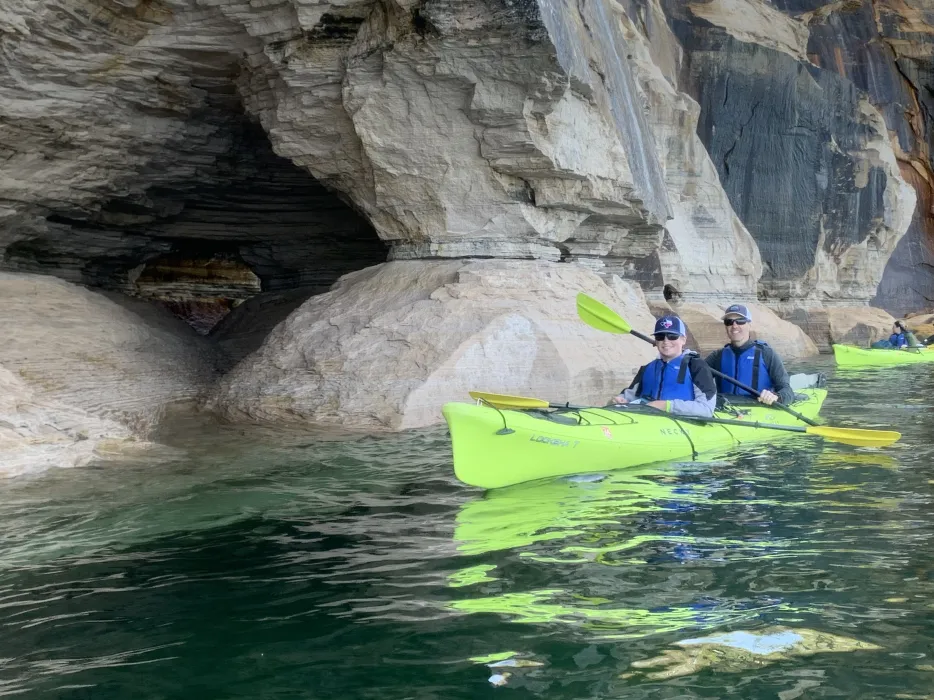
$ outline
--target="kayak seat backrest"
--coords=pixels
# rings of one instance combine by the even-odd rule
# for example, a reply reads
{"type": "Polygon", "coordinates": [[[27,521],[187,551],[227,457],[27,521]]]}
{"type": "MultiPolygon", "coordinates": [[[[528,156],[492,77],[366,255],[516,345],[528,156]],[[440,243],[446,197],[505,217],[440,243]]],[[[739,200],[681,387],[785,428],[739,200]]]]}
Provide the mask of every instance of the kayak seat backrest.
{"type": "Polygon", "coordinates": [[[826,375],[821,372],[810,374],[801,373],[790,375],[789,379],[791,388],[796,391],[803,389],[814,388],[823,388],[826,384],[826,375]]]}

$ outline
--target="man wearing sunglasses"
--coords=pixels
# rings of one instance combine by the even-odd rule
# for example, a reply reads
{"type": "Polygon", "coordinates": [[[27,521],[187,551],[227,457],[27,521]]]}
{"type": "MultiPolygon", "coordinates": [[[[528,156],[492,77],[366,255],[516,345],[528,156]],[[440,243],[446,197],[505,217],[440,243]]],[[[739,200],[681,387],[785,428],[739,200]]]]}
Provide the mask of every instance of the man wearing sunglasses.
{"type": "Polygon", "coordinates": [[[630,386],[612,400],[618,405],[638,401],[668,412],[684,415],[702,417],[712,417],[716,403],[716,385],[709,367],[696,353],[684,350],[687,328],[678,316],[668,315],[658,319],[653,333],[659,354],[659,358],[640,368],[630,386]]]}
{"type": "MultiPolygon", "coordinates": [[[[759,391],[759,402],[769,405],[777,401],[787,405],[796,399],[786,370],[778,354],[764,342],[750,339],[752,320],[748,306],[735,303],[727,308],[722,318],[729,343],[722,348],[711,353],[705,360],[709,366],[759,391]]],[[[717,377],[717,392],[722,395],[736,395],[751,396],[744,390],[740,389],[730,382],[717,377]]]]}

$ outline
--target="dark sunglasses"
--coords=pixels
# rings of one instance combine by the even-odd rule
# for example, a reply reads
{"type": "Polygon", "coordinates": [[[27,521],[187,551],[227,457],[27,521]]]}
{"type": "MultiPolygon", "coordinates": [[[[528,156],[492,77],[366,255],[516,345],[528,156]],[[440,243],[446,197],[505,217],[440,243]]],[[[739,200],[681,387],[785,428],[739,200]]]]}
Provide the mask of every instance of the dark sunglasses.
{"type": "Polygon", "coordinates": [[[679,334],[673,333],[658,333],[654,335],[656,340],[657,341],[665,340],[672,341],[676,340],[681,337],[679,334]]]}
{"type": "Polygon", "coordinates": [[[748,320],[744,319],[724,319],[723,322],[726,327],[732,326],[734,324],[742,326],[748,323],[748,320]]]}

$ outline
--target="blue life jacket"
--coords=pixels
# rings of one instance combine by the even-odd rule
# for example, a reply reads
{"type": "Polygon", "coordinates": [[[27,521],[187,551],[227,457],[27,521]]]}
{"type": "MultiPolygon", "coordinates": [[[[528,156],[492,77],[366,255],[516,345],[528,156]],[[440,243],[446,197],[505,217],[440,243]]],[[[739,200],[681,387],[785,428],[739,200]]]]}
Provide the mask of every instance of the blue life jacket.
{"type": "MultiPolygon", "coordinates": [[[[746,385],[760,391],[773,388],[773,383],[762,355],[762,347],[769,347],[765,342],[755,341],[752,345],[737,355],[730,344],[726,345],[721,353],[720,370],[723,374],[734,378],[746,385]]],[[[718,379],[719,393],[751,396],[752,394],[723,379],[718,379]]]]}
{"type": "Polygon", "coordinates": [[[904,345],[907,345],[907,339],[905,333],[900,333],[896,334],[892,334],[889,339],[889,341],[894,347],[898,348],[904,345]]]}
{"type": "Polygon", "coordinates": [[[641,380],[641,392],[640,397],[647,400],[686,400],[691,401],[695,399],[692,375],[689,366],[690,355],[683,354],[667,363],[659,358],[646,365],[641,380]]]}

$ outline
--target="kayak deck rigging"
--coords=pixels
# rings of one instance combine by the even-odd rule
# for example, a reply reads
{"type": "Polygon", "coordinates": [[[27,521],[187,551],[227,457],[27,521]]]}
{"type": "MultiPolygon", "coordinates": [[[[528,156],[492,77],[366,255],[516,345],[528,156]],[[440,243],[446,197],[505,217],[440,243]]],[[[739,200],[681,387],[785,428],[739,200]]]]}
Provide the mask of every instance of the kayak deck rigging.
{"type": "MultiPolygon", "coordinates": [[[[546,477],[624,468],[671,459],[696,459],[699,453],[779,437],[783,434],[756,425],[792,426],[801,424],[782,410],[755,402],[736,399],[732,410],[717,410],[716,420],[729,420],[729,425],[706,419],[667,413],[644,405],[601,407],[554,406],[552,411],[539,408],[518,410],[487,405],[451,403],[445,405],[442,411],[451,431],[455,473],[462,482],[484,488],[493,488],[546,477]]],[[[811,418],[816,417],[826,395],[823,389],[803,390],[794,407],[811,418]]]]}

